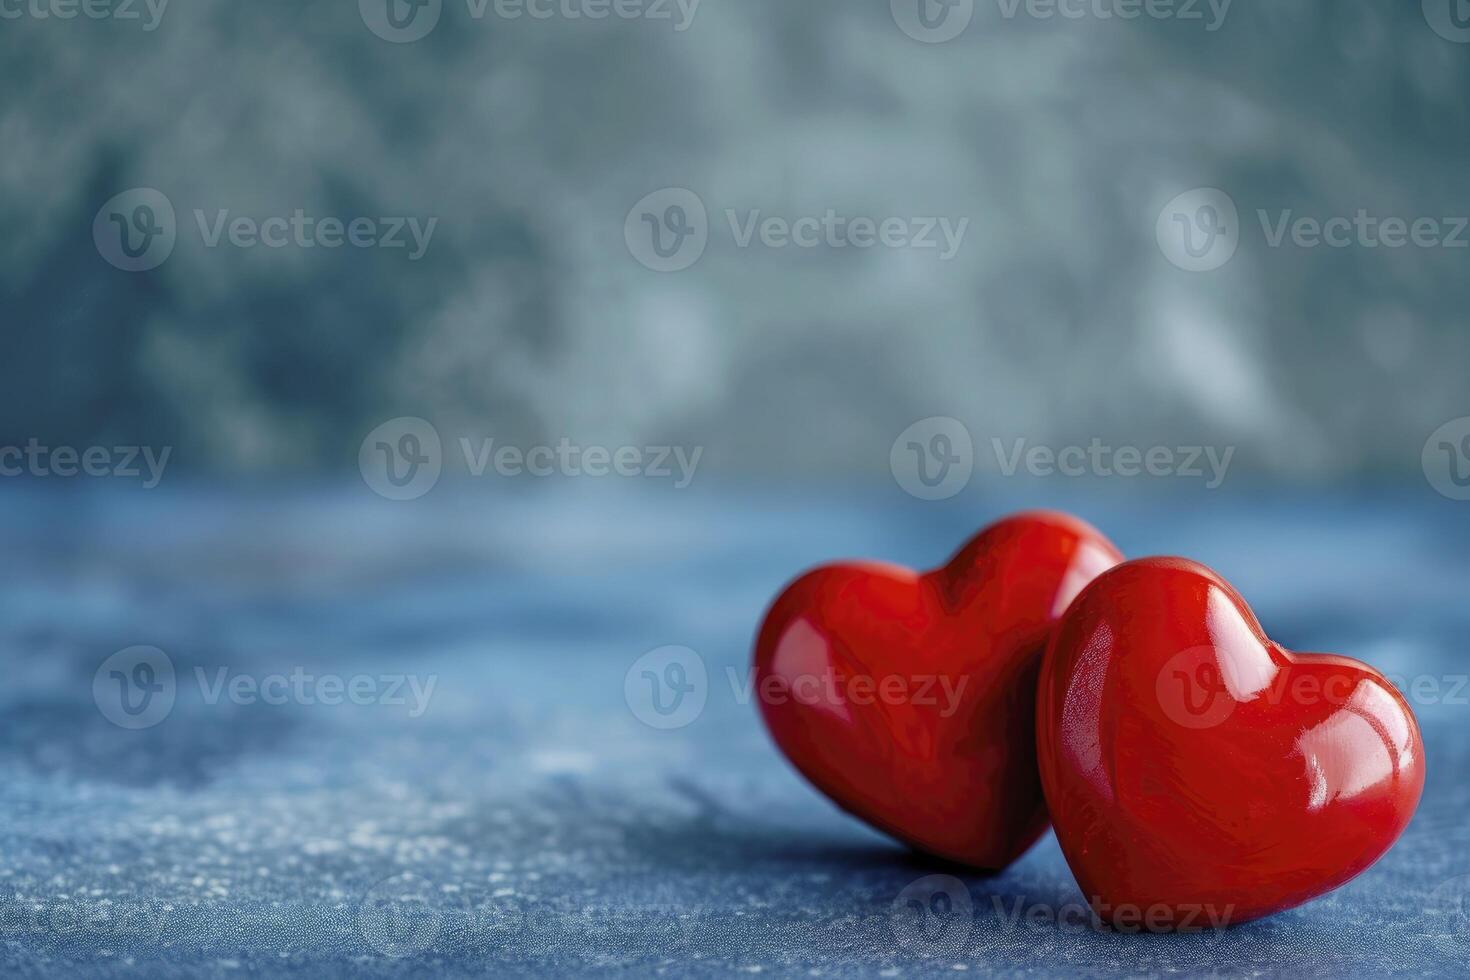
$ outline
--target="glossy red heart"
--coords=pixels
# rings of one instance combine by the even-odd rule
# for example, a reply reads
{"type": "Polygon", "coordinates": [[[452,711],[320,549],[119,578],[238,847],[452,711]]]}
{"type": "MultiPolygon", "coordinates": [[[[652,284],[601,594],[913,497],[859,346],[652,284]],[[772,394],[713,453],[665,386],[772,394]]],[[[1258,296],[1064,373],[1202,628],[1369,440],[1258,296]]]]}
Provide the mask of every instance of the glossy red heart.
{"type": "Polygon", "coordinates": [[[1027,849],[1044,830],[1047,821],[1034,758],[1035,687],[1042,654],[1055,621],[1082,587],[1122,557],[1094,528],[1063,514],[1037,512],[1010,517],[980,532],[942,568],[925,574],[878,563],[838,563],[813,570],[792,583],[770,608],[756,642],[753,688],[774,741],[807,779],[847,811],[922,851],[985,870],[1003,868],[1027,849]]]}
{"type": "Polygon", "coordinates": [[[1244,600],[1212,570],[1184,559],[1159,558],[1128,562],[1102,575],[1079,595],[1056,630],[1039,682],[1037,747],[1043,783],[1058,841],[1081,888],[1100,916],[1120,928],[1168,931],[1209,925],[1212,920],[1234,925],[1295,906],[1347,882],[1384,854],[1408,824],[1422,792],[1425,762],[1418,725],[1405,699],[1379,672],[1346,657],[1292,653],[1268,639],[1244,600]]]}

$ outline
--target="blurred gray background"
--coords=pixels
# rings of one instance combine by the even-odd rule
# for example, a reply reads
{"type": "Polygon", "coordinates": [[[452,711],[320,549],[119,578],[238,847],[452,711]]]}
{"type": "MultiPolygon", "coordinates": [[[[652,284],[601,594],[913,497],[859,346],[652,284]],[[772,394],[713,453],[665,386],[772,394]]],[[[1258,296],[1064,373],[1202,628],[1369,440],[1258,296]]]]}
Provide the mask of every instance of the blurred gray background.
{"type": "Polygon", "coordinates": [[[158,22],[34,17],[0,20],[0,306],[6,355],[0,368],[0,444],[172,444],[178,473],[350,473],[365,432],[402,414],[510,443],[701,444],[710,473],[887,477],[889,444],[909,423],[936,414],[961,419],[980,441],[1236,445],[1235,471],[1296,482],[1419,475],[1420,450],[1436,426],[1470,412],[1467,249],[1269,248],[1255,212],[1440,218],[1470,213],[1470,48],[1435,30],[1418,0],[1237,0],[1214,31],[1201,20],[1008,17],[1002,0],[977,0],[970,26],[943,45],[910,38],[887,0],[702,0],[684,31],[673,18],[512,19],[446,0],[435,28],[413,44],[380,39],[354,2],[169,3],[158,22]],[[830,208],[847,215],[968,218],[968,236],[951,262],[928,250],[736,247],[723,212],[818,216],[830,208]],[[205,248],[193,211],[267,218],[300,209],[313,216],[439,218],[422,260],[399,249],[205,248]],[[637,262],[624,241],[624,221],[643,196],[669,186],[692,189],[710,208],[710,246],[689,270],[660,274],[637,262]],[[1224,188],[1241,208],[1240,251],[1222,269],[1192,274],[1166,260],[1154,224],[1169,199],[1198,186],[1224,188]],[[132,187],[158,188],[178,210],[178,247],[158,269],[129,274],[102,261],[90,230],[103,202],[132,187]]]}

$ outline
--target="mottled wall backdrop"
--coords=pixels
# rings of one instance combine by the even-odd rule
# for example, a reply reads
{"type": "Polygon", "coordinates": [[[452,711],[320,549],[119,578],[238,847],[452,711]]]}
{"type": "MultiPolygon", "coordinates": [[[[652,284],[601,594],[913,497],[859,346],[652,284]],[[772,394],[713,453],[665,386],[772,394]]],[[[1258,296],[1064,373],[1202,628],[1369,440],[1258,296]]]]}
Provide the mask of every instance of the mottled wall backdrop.
{"type": "Polygon", "coordinates": [[[711,472],[884,476],[892,439],[915,419],[960,418],[978,440],[1236,445],[1236,470],[1299,480],[1415,475],[1428,433],[1470,410],[1470,234],[1456,217],[1470,214],[1470,11],[1462,0],[1174,0],[681,0],[351,0],[236,3],[0,0],[0,444],[170,444],[180,472],[351,472],[364,433],[401,414],[516,443],[703,445],[711,472]]]}

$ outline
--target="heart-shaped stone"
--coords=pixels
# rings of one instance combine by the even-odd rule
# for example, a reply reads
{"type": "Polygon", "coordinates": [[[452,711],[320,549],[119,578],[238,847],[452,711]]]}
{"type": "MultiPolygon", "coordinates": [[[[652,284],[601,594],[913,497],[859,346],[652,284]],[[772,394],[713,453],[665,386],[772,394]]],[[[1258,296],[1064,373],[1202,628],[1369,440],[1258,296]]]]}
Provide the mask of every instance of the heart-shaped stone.
{"type": "Polygon", "coordinates": [[[1057,838],[1080,886],[1100,917],[1123,929],[1177,930],[1243,922],[1295,906],[1347,882],[1383,855],[1407,826],[1421,795],[1426,764],[1416,719],[1402,695],[1377,670],[1342,656],[1292,653],[1268,639],[1244,600],[1209,568],[1182,559],[1156,558],[1125,563],[1102,575],[1079,595],[1055,631],[1038,688],[1037,746],[1043,784],[1057,838]]]}
{"type": "Polygon", "coordinates": [[[1040,661],[1053,626],[1074,596],[1098,574],[1122,560],[1116,549],[1095,529],[1067,515],[1038,511],[1008,518],[980,532],[942,568],[926,573],[875,563],[833,564],[807,573],[788,587],[769,610],[755,646],[753,683],[766,723],[777,745],[808,780],[847,811],[914,847],[942,858],[985,869],[1000,870],[1026,850],[1046,828],[1047,819],[1034,756],[1035,691],[1040,661]]]}

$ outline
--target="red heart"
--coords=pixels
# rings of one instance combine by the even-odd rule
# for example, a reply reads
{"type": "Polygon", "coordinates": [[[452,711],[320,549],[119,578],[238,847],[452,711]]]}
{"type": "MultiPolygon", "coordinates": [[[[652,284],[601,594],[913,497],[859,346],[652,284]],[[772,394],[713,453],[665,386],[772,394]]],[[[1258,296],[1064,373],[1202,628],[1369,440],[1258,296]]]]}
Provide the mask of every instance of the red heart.
{"type": "Polygon", "coordinates": [[[1046,828],[1047,819],[1034,757],[1035,684],[1049,632],[1071,599],[1098,574],[1122,558],[1098,531],[1067,515],[1038,512],[1014,516],[983,530],[941,568],[925,574],[876,562],[835,564],[813,570],[792,583],[770,608],[756,643],[753,680],[767,726],[778,746],[804,776],[845,810],[911,845],[951,861],[998,871],[1024,852],[1046,828]]]}
{"type": "Polygon", "coordinates": [[[1376,670],[1345,657],[1292,653],[1267,638],[1244,600],[1218,574],[1184,559],[1154,558],[1126,563],[1100,576],[1075,601],[1056,630],[1039,682],[1037,744],[1042,780],[1059,843],[1085,895],[1101,917],[1122,928],[1164,931],[1208,925],[1211,918],[1235,924],[1290,908],[1343,884],[1377,861],[1400,835],[1417,807],[1424,780],[1423,746],[1413,713],[1399,692],[1376,670]]]}

